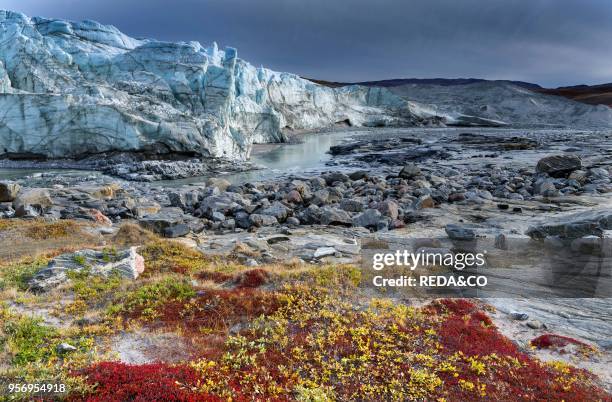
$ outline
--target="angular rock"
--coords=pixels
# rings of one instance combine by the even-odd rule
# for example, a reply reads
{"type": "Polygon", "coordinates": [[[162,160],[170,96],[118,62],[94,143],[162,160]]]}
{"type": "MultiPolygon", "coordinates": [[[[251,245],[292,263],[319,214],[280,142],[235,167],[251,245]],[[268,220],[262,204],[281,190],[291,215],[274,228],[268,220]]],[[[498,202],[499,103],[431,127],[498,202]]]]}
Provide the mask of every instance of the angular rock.
{"type": "Polygon", "coordinates": [[[420,167],[413,163],[410,163],[405,165],[399,173],[399,177],[402,178],[407,179],[411,179],[418,176],[422,174],[420,167]]]}
{"type": "Polygon", "coordinates": [[[536,172],[541,173],[545,173],[552,177],[559,178],[566,177],[571,173],[582,168],[582,163],[579,156],[568,154],[562,155],[554,155],[542,158],[538,162],[536,166],[536,172]]]}
{"type": "Polygon", "coordinates": [[[185,236],[191,232],[191,230],[189,226],[185,224],[181,223],[179,224],[173,225],[165,228],[162,235],[167,238],[176,238],[180,237],[185,236]]]}
{"type": "Polygon", "coordinates": [[[433,208],[435,207],[435,203],[432,197],[427,195],[426,195],[419,197],[419,198],[416,202],[414,208],[418,210],[423,209],[429,208],[433,208]]]}
{"type": "Polygon", "coordinates": [[[384,200],[386,201],[381,201],[378,205],[377,209],[381,214],[390,218],[393,220],[397,220],[399,213],[399,207],[397,203],[393,201],[389,200],[384,200]]]}
{"type": "Polygon", "coordinates": [[[278,224],[278,220],[273,216],[269,215],[257,214],[251,214],[249,218],[250,222],[252,226],[260,227],[265,226],[273,226],[277,224],[278,224]]]}
{"type": "Polygon", "coordinates": [[[339,209],[327,206],[320,209],[320,223],[324,225],[343,226],[349,227],[352,226],[352,220],[350,216],[346,211],[339,209]]]}
{"type": "Polygon", "coordinates": [[[18,183],[14,183],[5,181],[1,181],[0,184],[0,202],[13,202],[21,189],[21,187],[18,183]]]}
{"type": "Polygon", "coordinates": [[[286,197],[286,201],[293,204],[301,204],[303,201],[302,197],[299,191],[295,190],[291,190],[287,195],[286,197]]]}
{"type": "Polygon", "coordinates": [[[246,229],[250,228],[251,224],[249,214],[244,211],[239,211],[234,215],[234,219],[236,224],[239,228],[246,229]]]}
{"type": "Polygon", "coordinates": [[[451,240],[465,241],[469,241],[474,240],[476,236],[474,231],[470,228],[456,224],[448,224],[445,228],[446,233],[451,240]]]}
{"type": "Polygon", "coordinates": [[[322,258],[326,256],[330,256],[335,254],[336,250],[332,247],[321,247],[316,249],[313,255],[313,257],[317,259],[322,258]]]}
{"type": "Polygon", "coordinates": [[[226,190],[231,184],[230,182],[224,179],[220,178],[209,178],[206,183],[208,187],[215,187],[219,189],[222,192],[226,191],[226,190]]]}
{"type": "Polygon", "coordinates": [[[349,178],[352,180],[356,181],[357,180],[367,179],[369,176],[369,172],[364,170],[359,170],[349,174],[349,178]]]}
{"type": "Polygon", "coordinates": [[[19,217],[25,217],[29,211],[33,210],[40,214],[52,206],[53,202],[47,189],[31,188],[20,192],[13,202],[13,207],[15,211],[15,215],[19,217]]]}
{"type": "Polygon", "coordinates": [[[354,226],[370,228],[377,228],[378,224],[382,218],[382,214],[378,210],[374,209],[368,209],[353,218],[353,224],[354,226]]]}
{"type": "Polygon", "coordinates": [[[28,283],[29,287],[34,291],[45,292],[69,280],[69,272],[79,272],[86,270],[93,275],[101,275],[107,277],[112,274],[117,273],[124,277],[131,279],[136,279],[144,270],[144,260],[142,256],[138,254],[136,246],[115,252],[92,250],[82,250],[75,253],[71,253],[60,255],[49,262],[48,266],[36,273],[28,283]]]}
{"type": "Polygon", "coordinates": [[[340,203],[339,207],[344,210],[348,212],[359,212],[363,211],[364,208],[362,203],[356,200],[352,199],[342,199],[340,203]]]}
{"type": "Polygon", "coordinates": [[[266,215],[274,217],[277,221],[281,222],[285,221],[288,216],[291,210],[279,201],[275,201],[272,205],[260,211],[259,210],[259,214],[266,215]]]}
{"type": "Polygon", "coordinates": [[[312,204],[300,212],[299,217],[300,222],[306,225],[319,224],[321,217],[321,209],[317,206],[312,204]]]}
{"type": "Polygon", "coordinates": [[[179,208],[163,208],[157,214],[148,215],[143,218],[139,219],[139,223],[145,228],[161,235],[166,235],[166,233],[171,233],[171,228],[178,225],[184,224],[186,216],[183,213],[179,208]]]}
{"type": "Polygon", "coordinates": [[[334,172],[323,175],[322,178],[327,182],[325,183],[329,186],[336,182],[342,182],[344,183],[350,181],[350,177],[345,174],[340,172],[334,172]]]}
{"type": "Polygon", "coordinates": [[[226,193],[217,195],[213,195],[203,198],[199,205],[196,216],[204,216],[213,220],[213,215],[217,212],[226,215],[250,205],[250,203],[239,194],[235,193],[226,193]]]}

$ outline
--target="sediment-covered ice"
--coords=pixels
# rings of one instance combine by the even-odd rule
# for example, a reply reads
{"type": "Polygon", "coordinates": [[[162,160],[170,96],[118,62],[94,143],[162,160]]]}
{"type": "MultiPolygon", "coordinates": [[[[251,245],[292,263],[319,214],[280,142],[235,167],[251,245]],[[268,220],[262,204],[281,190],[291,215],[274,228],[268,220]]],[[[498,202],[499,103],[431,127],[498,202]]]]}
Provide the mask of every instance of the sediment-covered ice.
{"type": "Polygon", "coordinates": [[[407,84],[390,88],[392,92],[408,101],[414,102],[423,112],[427,111],[431,115],[444,116],[445,124],[470,125],[481,125],[488,120],[494,125],[509,125],[523,127],[535,126],[542,127],[562,127],[607,129],[612,128],[612,109],[604,105],[593,106],[561,97],[538,93],[520,85],[499,81],[487,81],[470,84],[458,85],[407,84]]]}

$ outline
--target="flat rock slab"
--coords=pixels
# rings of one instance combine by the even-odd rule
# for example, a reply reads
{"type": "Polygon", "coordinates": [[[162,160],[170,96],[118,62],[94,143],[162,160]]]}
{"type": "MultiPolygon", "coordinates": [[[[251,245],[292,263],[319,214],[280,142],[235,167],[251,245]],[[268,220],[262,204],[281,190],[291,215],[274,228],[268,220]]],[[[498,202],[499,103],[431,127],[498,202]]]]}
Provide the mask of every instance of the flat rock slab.
{"type": "Polygon", "coordinates": [[[144,260],[142,256],[138,254],[135,246],[131,248],[115,252],[110,252],[86,249],[73,253],[63,254],[50,261],[47,267],[38,272],[29,282],[30,288],[35,291],[47,291],[60,285],[68,281],[70,272],[80,272],[88,270],[90,274],[97,275],[101,275],[107,277],[114,273],[117,273],[125,278],[136,279],[144,270],[144,260]]]}
{"type": "Polygon", "coordinates": [[[596,210],[581,212],[566,216],[550,218],[540,224],[533,225],[527,230],[527,235],[535,239],[543,239],[549,236],[559,236],[563,238],[578,238],[591,235],[600,236],[607,230],[612,230],[612,211],[608,209],[603,210],[596,210]]]}

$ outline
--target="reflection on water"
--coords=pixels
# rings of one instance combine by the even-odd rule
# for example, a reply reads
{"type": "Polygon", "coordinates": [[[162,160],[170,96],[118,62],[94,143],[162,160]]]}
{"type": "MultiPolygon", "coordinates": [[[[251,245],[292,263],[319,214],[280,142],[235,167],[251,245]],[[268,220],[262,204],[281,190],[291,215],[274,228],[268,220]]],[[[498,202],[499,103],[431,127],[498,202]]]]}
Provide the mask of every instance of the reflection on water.
{"type": "MultiPolygon", "coordinates": [[[[265,180],[285,175],[298,175],[316,171],[322,168],[332,157],[327,152],[331,146],[339,144],[350,135],[359,133],[350,131],[310,134],[303,136],[300,143],[290,144],[263,144],[254,146],[250,161],[263,168],[252,171],[219,175],[233,183],[240,183],[265,180]]],[[[195,177],[170,181],[163,181],[152,183],[152,185],[171,186],[178,186],[205,182],[208,177],[195,177]]]]}
{"type": "Polygon", "coordinates": [[[301,174],[321,168],[331,157],[327,152],[331,146],[339,144],[347,136],[347,132],[336,132],[334,133],[314,134],[303,137],[303,142],[298,144],[274,145],[256,145],[252,154],[251,161],[258,165],[265,167],[265,173],[261,171],[248,172],[236,175],[236,180],[241,181],[249,180],[255,178],[262,179],[285,174],[301,174]]]}

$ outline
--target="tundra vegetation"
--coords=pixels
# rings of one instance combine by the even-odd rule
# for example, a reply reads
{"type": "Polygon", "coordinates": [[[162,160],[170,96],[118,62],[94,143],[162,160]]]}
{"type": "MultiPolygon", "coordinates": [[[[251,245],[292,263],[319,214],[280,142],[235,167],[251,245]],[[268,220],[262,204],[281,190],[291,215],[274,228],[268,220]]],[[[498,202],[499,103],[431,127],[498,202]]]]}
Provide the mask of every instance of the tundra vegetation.
{"type": "MultiPolygon", "coordinates": [[[[571,401],[611,400],[593,374],[560,361],[542,361],[501,334],[490,318],[492,308],[482,302],[462,299],[443,299],[414,302],[372,297],[360,285],[360,269],[351,265],[318,265],[295,262],[247,267],[231,254],[223,257],[205,255],[178,241],[165,240],[128,224],[104,246],[92,243],[112,259],[117,246],[142,241],[139,252],[145,259],[145,271],[135,280],[116,275],[98,276],[85,269],[71,274],[68,281],[46,293],[37,293],[28,288],[29,279],[55,255],[66,250],[41,248],[39,254],[4,259],[0,265],[1,308],[0,343],[0,374],[10,382],[60,382],[68,385],[69,392],[58,397],[72,401],[174,400],[178,401],[263,400],[329,401],[334,400],[534,400],[538,398],[571,401]],[[150,349],[144,363],[121,362],[116,343],[132,334],[153,339],[162,334],[173,341],[150,349]]],[[[58,223],[13,220],[0,231],[16,230],[32,238],[32,245],[46,245],[52,238],[70,236],[80,224],[70,221],[58,223]]],[[[596,349],[569,338],[550,334],[533,340],[532,348],[549,348],[577,344],[585,355],[598,353],[596,349]]]]}

